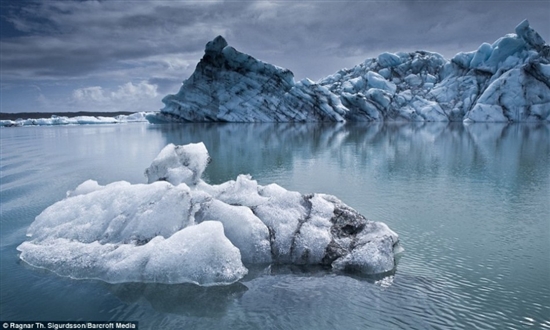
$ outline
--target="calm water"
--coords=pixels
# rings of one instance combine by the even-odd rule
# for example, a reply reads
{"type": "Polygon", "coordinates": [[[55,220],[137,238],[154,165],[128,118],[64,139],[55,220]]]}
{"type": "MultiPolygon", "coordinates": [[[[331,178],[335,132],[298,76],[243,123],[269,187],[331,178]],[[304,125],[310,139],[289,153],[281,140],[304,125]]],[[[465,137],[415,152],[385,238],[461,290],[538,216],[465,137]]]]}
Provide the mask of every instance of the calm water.
{"type": "Polygon", "coordinates": [[[140,322],[140,329],[366,329],[539,329],[550,328],[550,125],[448,124],[339,125],[204,124],[168,125],[129,124],[125,125],[0,128],[1,157],[0,320],[123,320],[140,322]],[[293,191],[332,193],[372,220],[385,222],[400,235],[405,252],[399,261],[395,275],[381,280],[340,275],[323,270],[280,267],[253,269],[243,281],[228,287],[203,288],[189,285],[106,284],[102,282],[72,280],[26,266],[19,261],[16,248],[25,238],[26,228],[43,209],[64,197],[66,192],[87,179],[95,179],[101,184],[122,180],[138,183],[146,182],[143,171],[166,143],[184,144],[199,141],[205,142],[213,160],[206,172],[206,181],[217,183],[236,178],[239,173],[249,173],[262,184],[277,183],[293,191]]]}

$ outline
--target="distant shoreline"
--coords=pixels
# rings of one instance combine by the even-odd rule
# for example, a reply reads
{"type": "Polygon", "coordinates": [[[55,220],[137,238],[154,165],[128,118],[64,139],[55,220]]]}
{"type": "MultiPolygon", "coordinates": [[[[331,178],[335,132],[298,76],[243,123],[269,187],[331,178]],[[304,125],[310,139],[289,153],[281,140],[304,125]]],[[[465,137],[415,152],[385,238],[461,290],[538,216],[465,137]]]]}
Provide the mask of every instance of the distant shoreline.
{"type": "Polygon", "coordinates": [[[70,118],[80,116],[91,116],[95,117],[99,116],[108,117],[114,117],[120,115],[130,115],[136,112],[82,112],[58,112],[54,113],[44,112],[30,112],[12,113],[8,113],[0,112],[0,120],[30,119],[49,118],[53,115],[66,117],[70,118]]]}

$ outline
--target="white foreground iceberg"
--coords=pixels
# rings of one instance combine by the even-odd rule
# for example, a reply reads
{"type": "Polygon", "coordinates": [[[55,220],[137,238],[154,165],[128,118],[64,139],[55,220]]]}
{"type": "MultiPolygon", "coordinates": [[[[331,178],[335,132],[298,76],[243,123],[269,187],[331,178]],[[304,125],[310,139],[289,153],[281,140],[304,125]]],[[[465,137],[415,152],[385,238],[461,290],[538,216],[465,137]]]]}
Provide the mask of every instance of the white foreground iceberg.
{"type": "Polygon", "coordinates": [[[287,190],[275,184],[261,186],[248,175],[239,175],[236,180],[217,185],[210,185],[200,178],[210,159],[203,143],[182,146],[168,145],[164,148],[146,171],[149,184],[132,184],[121,181],[102,186],[91,180],[82,183],[63,200],[52,205],[39,214],[28,230],[29,240],[19,245],[20,258],[31,265],[48,269],[60,275],[83,279],[98,279],[112,283],[135,282],[176,283],[194,283],[207,286],[235,283],[248,273],[245,264],[265,264],[272,263],[331,266],[336,269],[371,274],[387,273],[395,268],[394,250],[398,247],[398,236],[383,223],[369,221],[333,196],[322,194],[305,195],[287,190]]]}

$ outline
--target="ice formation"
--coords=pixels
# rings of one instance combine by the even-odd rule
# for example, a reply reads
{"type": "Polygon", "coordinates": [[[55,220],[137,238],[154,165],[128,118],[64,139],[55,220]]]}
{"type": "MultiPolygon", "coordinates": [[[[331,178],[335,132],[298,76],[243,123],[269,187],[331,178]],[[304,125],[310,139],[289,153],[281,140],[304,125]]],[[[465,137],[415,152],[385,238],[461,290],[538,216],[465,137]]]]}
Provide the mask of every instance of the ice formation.
{"type": "Polygon", "coordinates": [[[234,49],[220,36],[207,44],[204,55],[190,78],[185,80],[179,92],[163,99],[165,106],[160,113],[148,115],[150,122],[172,121],[286,122],[299,121],[380,121],[384,120],[423,121],[466,121],[491,122],[550,121],[550,47],[525,19],[516,27],[515,34],[508,34],[491,44],[483,43],[476,51],[458,54],[449,61],[437,53],[418,51],[410,53],[384,53],[375,58],[369,59],[351,69],[343,69],[317,82],[305,79],[296,83],[290,71],[255,59],[234,49]]]}
{"type": "Polygon", "coordinates": [[[180,146],[169,144],[164,148],[146,171],[149,184],[132,184],[122,181],[103,186],[91,180],[82,183],[64,199],[45,209],[30,226],[27,233],[30,239],[19,246],[20,258],[31,265],[48,269],[58,274],[75,278],[93,278],[112,283],[134,282],[177,283],[194,283],[207,286],[235,283],[248,273],[245,264],[267,264],[271,263],[332,266],[333,269],[371,274],[387,273],[395,268],[394,253],[398,252],[398,236],[383,223],[370,221],[332,195],[320,194],[303,195],[297,192],[289,191],[275,184],[261,186],[248,175],[239,175],[237,179],[217,185],[211,185],[199,178],[209,162],[209,155],[203,143],[180,146]]]}
{"type": "Polygon", "coordinates": [[[134,122],[147,122],[146,116],[152,115],[154,113],[142,112],[138,112],[128,115],[119,115],[114,117],[102,116],[78,116],[72,117],[52,115],[50,118],[27,119],[7,120],[0,120],[0,127],[9,127],[32,126],[43,126],[66,125],[82,125],[105,124],[112,124],[134,122]]]}

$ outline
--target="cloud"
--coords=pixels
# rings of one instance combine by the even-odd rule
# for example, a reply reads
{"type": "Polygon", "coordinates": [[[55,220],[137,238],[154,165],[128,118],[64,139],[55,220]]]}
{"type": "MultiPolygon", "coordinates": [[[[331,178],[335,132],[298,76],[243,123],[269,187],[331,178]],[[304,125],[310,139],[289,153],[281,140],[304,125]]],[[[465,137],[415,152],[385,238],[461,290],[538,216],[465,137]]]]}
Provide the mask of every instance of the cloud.
{"type": "Polygon", "coordinates": [[[8,14],[6,19],[15,28],[26,35],[2,38],[2,62],[5,77],[25,79],[34,78],[51,79],[79,77],[100,72],[107,72],[115,68],[120,70],[124,61],[137,61],[157,56],[168,56],[176,54],[184,58],[187,53],[195,53],[203,51],[205,42],[217,35],[226,33],[224,26],[233,14],[227,10],[221,10],[221,4],[216,3],[145,1],[134,2],[130,5],[121,1],[36,1],[16,13],[8,14]]]}
{"type": "MultiPolygon", "coordinates": [[[[115,102],[113,92],[131,80],[136,87],[142,81],[157,86],[156,93],[175,93],[182,80],[189,77],[202,56],[205,44],[218,35],[223,35],[232,46],[259,59],[292,70],[297,79],[306,78],[319,79],[344,67],[351,67],[384,51],[403,51],[426,50],[438,52],[449,58],[459,51],[475,50],[482,42],[491,42],[514,30],[515,25],[525,18],[548,40],[550,28],[547,15],[550,10],[550,1],[291,1],[166,1],[142,0],[129,3],[124,1],[47,1],[37,0],[17,1],[3,0],[0,20],[2,24],[0,43],[2,54],[0,58],[2,84],[31,84],[58,83],[85,86],[79,93],[90,102],[115,102]]],[[[78,99],[66,89],[63,98],[58,96],[59,103],[68,98],[74,103],[78,99]]],[[[44,93],[52,102],[54,97],[44,93]]],[[[17,105],[16,99],[9,104],[17,105]]]]}
{"type": "Polygon", "coordinates": [[[101,102],[124,101],[140,101],[140,100],[153,98],[157,96],[157,85],[149,83],[145,81],[142,81],[136,84],[129,82],[119,86],[116,90],[112,91],[106,90],[99,86],[93,86],[75,89],[72,94],[75,101],[82,102],[101,102]]]}
{"type": "Polygon", "coordinates": [[[73,99],[78,102],[92,102],[96,103],[108,101],[108,97],[102,87],[98,86],[92,86],[90,87],[80,88],[73,91],[73,99]]]}
{"type": "Polygon", "coordinates": [[[4,77],[26,79],[32,78],[49,79],[95,76],[116,71],[123,80],[148,79],[133,75],[142,64],[151,66],[151,58],[178,57],[185,61],[198,61],[206,43],[219,34],[224,35],[232,45],[261,59],[299,71],[314,55],[318,61],[330,61],[372,57],[385,50],[391,51],[424,49],[440,52],[449,57],[459,50],[472,50],[485,41],[491,42],[510,31],[524,18],[532,18],[532,23],[541,22],[539,28],[543,33],[548,31],[547,14],[550,9],[550,2],[530,1],[482,1],[312,1],[296,2],[238,1],[234,2],[144,1],[128,3],[121,1],[33,1],[23,2],[18,10],[9,11],[5,17],[23,36],[2,39],[4,77]]]}
{"type": "Polygon", "coordinates": [[[144,81],[137,83],[128,82],[119,86],[113,90],[106,89],[100,86],[92,86],[75,89],[72,93],[72,100],[68,103],[76,109],[87,109],[90,111],[96,111],[103,108],[103,111],[152,111],[157,110],[159,103],[159,95],[157,91],[157,85],[144,81]]]}
{"type": "Polygon", "coordinates": [[[129,82],[121,86],[115,91],[110,93],[111,99],[116,100],[120,100],[124,101],[131,100],[137,100],[154,98],[158,95],[157,90],[157,86],[149,83],[145,81],[142,81],[135,85],[133,83],[129,82]]]}
{"type": "Polygon", "coordinates": [[[178,78],[167,78],[157,77],[153,77],[149,79],[148,78],[148,83],[153,84],[157,86],[157,92],[164,95],[169,94],[173,94],[177,93],[182,84],[182,80],[178,78]]]}

